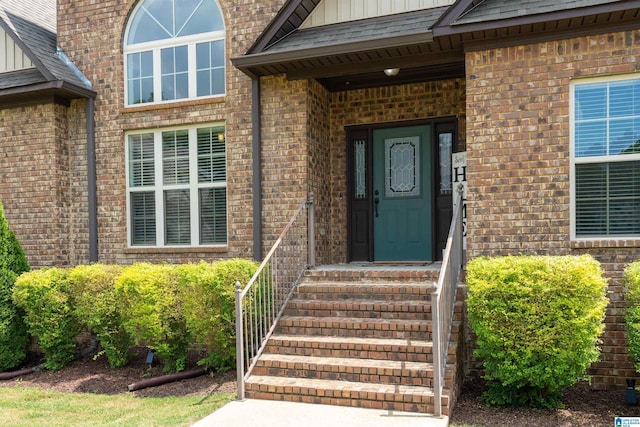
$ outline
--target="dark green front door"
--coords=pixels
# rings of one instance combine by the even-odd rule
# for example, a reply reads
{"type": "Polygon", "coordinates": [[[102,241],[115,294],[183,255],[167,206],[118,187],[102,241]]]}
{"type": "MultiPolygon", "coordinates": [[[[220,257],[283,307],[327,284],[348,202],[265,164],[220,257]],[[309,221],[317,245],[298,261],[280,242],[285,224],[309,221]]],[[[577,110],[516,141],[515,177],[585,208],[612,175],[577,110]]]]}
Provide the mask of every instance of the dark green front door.
{"type": "Polygon", "coordinates": [[[414,126],[408,127],[373,130],[373,237],[374,261],[429,261],[433,259],[432,225],[431,152],[432,152],[430,139],[431,131],[429,126],[414,126]]]}

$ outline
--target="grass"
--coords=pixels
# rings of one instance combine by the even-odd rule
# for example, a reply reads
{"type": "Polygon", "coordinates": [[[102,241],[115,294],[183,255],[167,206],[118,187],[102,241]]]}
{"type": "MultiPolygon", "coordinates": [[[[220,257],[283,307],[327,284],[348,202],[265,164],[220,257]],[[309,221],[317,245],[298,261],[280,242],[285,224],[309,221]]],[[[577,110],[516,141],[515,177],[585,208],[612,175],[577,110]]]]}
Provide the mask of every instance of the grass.
{"type": "Polygon", "coordinates": [[[213,412],[235,398],[234,393],[224,393],[201,397],[136,398],[126,394],[112,396],[106,395],[55,392],[33,388],[10,387],[0,389],[0,418],[2,426],[11,427],[63,426],[67,427],[82,426],[125,426],[129,427],[140,426],[188,426],[213,412]]]}

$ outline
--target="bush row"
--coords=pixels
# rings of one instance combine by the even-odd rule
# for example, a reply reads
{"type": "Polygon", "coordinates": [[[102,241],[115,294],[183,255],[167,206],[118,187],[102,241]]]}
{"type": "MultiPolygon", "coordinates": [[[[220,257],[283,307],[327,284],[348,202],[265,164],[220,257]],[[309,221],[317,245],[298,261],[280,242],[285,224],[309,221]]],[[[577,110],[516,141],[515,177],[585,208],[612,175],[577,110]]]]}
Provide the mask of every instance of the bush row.
{"type": "Polygon", "coordinates": [[[488,390],[484,396],[487,404],[548,407],[561,406],[561,392],[585,376],[586,368],[599,357],[598,340],[604,329],[604,317],[607,304],[606,283],[599,263],[588,255],[553,257],[537,256],[478,258],[469,263],[467,276],[469,321],[477,337],[477,349],[474,353],[483,361],[488,390]]]}
{"type": "Polygon", "coordinates": [[[120,367],[127,363],[130,345],[146,345],[163,359],[165,372],[176,372],[185,369],[187,347],[191,344],[201,344],[209,354],[199,362],[217,368],[232,367],[235,362],[235,282],[246,284],[257,269],[257,263],[247,260],[235,259],[221,262],[178,265],[140,263],[127,267],[100,264],[84,265],[69,269],[52,268],[26,272],[17,278],[13,291],[13,300],[25,313],[25,320],[30,333],[35,336],[46,357],[45,367],[58,370],[74,358],[75,336],[85,327],[96,335],[112,367],[120,367]]]}

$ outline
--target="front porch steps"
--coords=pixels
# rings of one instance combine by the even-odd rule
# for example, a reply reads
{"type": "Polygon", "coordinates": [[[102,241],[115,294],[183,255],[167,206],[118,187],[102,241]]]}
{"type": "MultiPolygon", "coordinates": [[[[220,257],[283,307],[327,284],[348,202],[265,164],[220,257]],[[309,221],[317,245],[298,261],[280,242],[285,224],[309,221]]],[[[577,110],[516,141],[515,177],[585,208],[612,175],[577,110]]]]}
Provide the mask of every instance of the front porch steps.
{"type": "MultiPolygon", "coordinates": [[[[307,273],[294,296],[287,306],[285,312],[245,385],[247,397],[253,398],[360,407],[426,413],[433,413],[433,371],[431,309],[430,298],[438,272],[425,269],[312,270],[307,273]]],[[[445,378],[445,390],[442,399],[443,412],[447,415],[450,402],[450,390],[455,390],[457,374],[458,340],[461,324],[459,320],[454,323],[445,378]]],[[[461,304],[457,304],[456,313],[461,312],[461,304]]]]}

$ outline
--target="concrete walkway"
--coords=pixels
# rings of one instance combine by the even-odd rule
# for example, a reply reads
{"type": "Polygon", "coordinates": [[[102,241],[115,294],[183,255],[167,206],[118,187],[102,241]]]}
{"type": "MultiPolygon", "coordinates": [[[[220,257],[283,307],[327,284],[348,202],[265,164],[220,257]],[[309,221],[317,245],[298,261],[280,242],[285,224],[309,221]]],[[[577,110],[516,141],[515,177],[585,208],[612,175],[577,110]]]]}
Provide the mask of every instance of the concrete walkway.
{"type": "Polygon", "coordinates": [[[448,427],[448,417],[437,418],[425,414],[345,407],[277,401],[248,399],[244,401],[234,401],[226,405],[207,417],[193,425],[193,427],[419,427],[448,427]]]}

